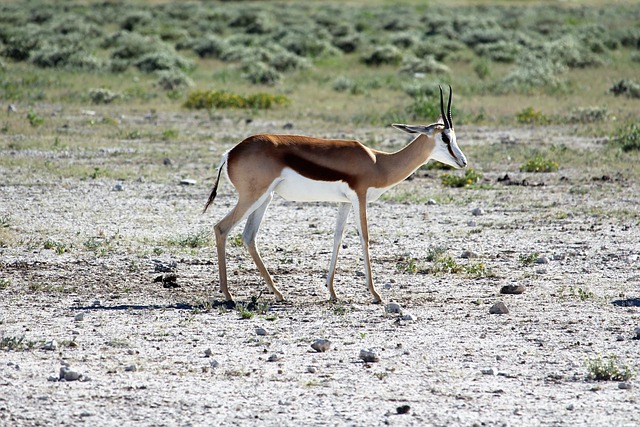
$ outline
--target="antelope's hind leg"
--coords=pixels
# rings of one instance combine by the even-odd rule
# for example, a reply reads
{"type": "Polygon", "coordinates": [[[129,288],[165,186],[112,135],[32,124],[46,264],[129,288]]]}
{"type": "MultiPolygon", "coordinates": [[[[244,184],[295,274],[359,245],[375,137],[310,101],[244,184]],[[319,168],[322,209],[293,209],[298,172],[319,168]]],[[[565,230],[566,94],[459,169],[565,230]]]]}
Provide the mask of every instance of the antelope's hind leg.
{"type": "Polygon", "coordinates": [[[345,226],[351,207],[351,203],[340,203],[337,218],[335,230],[332,255],[329,268],[327,275],[327,282],[326,284],[330,294],[330,301],[336,301],[338,299],[334,289],[334,281],[338,255],[344,234],[345,226]]]}
{"type": "Polygon", "coordinates": [[[269,194],[265,201],[255,210],[248,217],[242,237],[243,242],[271,292],[275,294],[277,302],[284,300],[283,296],[280,291],[276,287],[270,274],[266,268],[262,260],[256,245],[255,240],[260,226],[266,210],[272,199],[272,194],[269,194]]]}

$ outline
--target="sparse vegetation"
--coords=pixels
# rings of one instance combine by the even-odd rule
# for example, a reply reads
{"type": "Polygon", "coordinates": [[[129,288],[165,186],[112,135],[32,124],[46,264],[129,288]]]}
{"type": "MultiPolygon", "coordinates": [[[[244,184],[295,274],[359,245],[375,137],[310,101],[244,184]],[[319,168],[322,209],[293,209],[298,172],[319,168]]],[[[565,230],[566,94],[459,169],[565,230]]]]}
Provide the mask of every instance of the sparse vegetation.
{"type": "Polygon", "coordinates": [[[558,163],[554,161],[546,159],[541,155],[537,155],[532,158],[528,160],[522,165],[520,167],[520,171],[524,172],[541,173],[553,172],[558,171],[559,167],[558,163]]]}
{"type": "Polygon", "coordinates": [[[635,374],[627,364],[619,364],[617,355],[611,354],[603,358],[601,354],[596,357],[591,359],[587,359],[586,364],[588,372],[588,378],[595,381],[627,381],[635,377],[635,374]]]}
{"type": "Polygon", "coordinates": [[[446,173],[441,176],[441,181],[444,186],[449,187],[464,187],[472,185],[478,183],[482,177],[482,174],[478,173],[472,168],[467,168],[463,176],[454,175],[452,174],[446,173]]]}
{"type": "Polygon", "coordinates": [[[191,109],[216,109],[225,108],[248,109],[269,109],[278,106],[287,105],[290,101],[285,95],[274,95],[266,93],[258,93],[246,96],[236,94],[224,91],[196,91],[189,94],[184,106],[191,109]]]}
{"type": "Polygon", "coordinates": [[[640,151],[640,127],[637,123],[633,123],[628,125],[617,130],[610,143],[614,146],[620,147],[624,152],[636,151],[640,151]]]}

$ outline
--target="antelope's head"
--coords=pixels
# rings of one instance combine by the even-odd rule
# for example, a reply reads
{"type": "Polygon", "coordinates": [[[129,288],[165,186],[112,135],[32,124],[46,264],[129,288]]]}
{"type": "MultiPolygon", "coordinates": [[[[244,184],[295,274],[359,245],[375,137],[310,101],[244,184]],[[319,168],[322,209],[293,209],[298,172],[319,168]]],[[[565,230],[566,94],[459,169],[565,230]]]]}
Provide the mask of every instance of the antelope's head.
{"type": "Polygon", "coordinates": [[[428,159],[433,159],[456,168],[465,168],[468,164],[465,156],[459,148],[456,142],[456,138],[453,126],[451,110],[452,92],[451,86],[449,94],[446,115],[445,113],[443,92],[440,86],[440,98],[441,116],[437,122],[427,126],[417,125],[393,124],[392,126],[407,133],[418,134],[422,134],[433,140],[435,145],[428,159]]]}

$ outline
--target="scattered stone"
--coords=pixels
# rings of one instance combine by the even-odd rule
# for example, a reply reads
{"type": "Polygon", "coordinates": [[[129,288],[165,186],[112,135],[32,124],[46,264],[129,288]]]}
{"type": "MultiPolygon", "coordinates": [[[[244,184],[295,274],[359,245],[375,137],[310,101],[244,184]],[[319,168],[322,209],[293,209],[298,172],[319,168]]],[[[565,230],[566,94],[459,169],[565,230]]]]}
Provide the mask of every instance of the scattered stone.
{"type": "Polygon", "coordinates": [[[166,273],[173,272],[175,271],[177,267],[177,263],[175,261],[171,262],[163,262],[159,260],[151,260],[154,264],[154,272],[159,272],[166,273]]]}
{"type": "Polygon", "coordinates": [[[489,313],[492,314],[508,314],[509,312],[508,308],[506,306],[503,302],[497,302],[490,308],[489,313]]]}
{"type": "Polygon", "coordinates": [[[219,362],[216,360],[214,359],[210,361],[210,367],[213,369],[217,368],[219,366],[219,362]]]}
{"type": "Polygon", "coordinates": [[[385,305],[385,310],[387,313],[402,314],[402,310],[401,306],[397,303],[393,303],[393,302],[385,305]]]}
{"type": "Polygon", "coordinates": [[[636,327],[634,331],[635,333],[634,339],[640,339],[640,327],[636,327]]]}
{"type": "Polygon", "coordinates": [[[204,351],[205,357],[211,357],[212,355],[212,350],[209,348],[208,348],[204,351]]]}
{"type": "Polygon", "coordinates": [[[437,205],[437,202],[433,199],[428,199],[427,201],[427,205],[437,205]]]}
{"type": "Polygon", "coordinates": [[[406,314],[401,317],[401,320],[408,321],[412,321],[414,320],[412,316],[410,314],[406,314]]]}
{"type": "Polygon", "coordinates": [[[58,344],[56,340],[55,339],[45,343],[42,348],[42,349],[47,350],[55,350],[58,348],[58,344]]]}
{"type": "Polygon", "coordinates": [[[138,370],[137,365],[133,364],[125,367],[125,372],[136,372],[138,370]]]}
{"type": "Polygon", "coordinates": [[[396,408],[396,410],[397,414],[401,415],[402,414],[407,414],[410,410],[410,406],[408,405],[403,405],[396,408]]]}
{"type": "Polygon", "coordinates": [[[548,270],[545,268],[539,268],[541,269],[536,269],[536,274],[541,275],[547,274],[548,270]]]}
{"type": "Polygon", "coordinates": [[[380,358],[379,356],[374,350],[370,349],[363,349],[360,351],[359,358],[362,360],[367,363],[374,362],[379,362],[380,358]]]}
{"type": "Polygon", "coordinates": [[[47,381],[51,382],[55,382],[59,381],[60,378],[53,375],[52,375],[47,378],[47,381]]]}
{"type": "Polygon", "coordinates": [[[93,307],[100,307],[102,305],[100,300],[94,300],[92,304],[93,307]]]}
{"type": "Polygon", "coordinates": [[[7,112],[9,113],[13,113],[17,112],[15,105],[11,104],[9,104],[7,108],[7,112]]]}
{"type": "Polygon", "coordinates": [[[545,256],[543,256],[536,259],[535,263],[538,264],[545,264],[549,263],[549,259],[545,256]]]}
{"type": "Polygon", "coordinates": [[[515,285],[511,284],[513,285],[506,285],[501,288],[500,291],[501,294],[521,294],[525,292],[526,288],[524,285],[515,285]]]}
{"type": "Polygon", "coordinates": [[[154,279],[154,283],[157,282],[162,283],[163,288],[169,289],[173,289],[181,287],[180,286],[177,282],[177,275],[175,274],[165,274],[167,275],[162,275],[158,276],[154,279]]]}
{"type": "Polygon", "coordinates": [[[474,208],[471,212],[473,216],[481,216],[485,214],[485,211],[481,208],[474,208]]]}
{"type": "Polygon", "coordinates": [[[316,367],[312,366],[308,366],[306,369],[306,372],[309,373],[316,373],[317,371],[316,367]]]}
{"type": "Polygon", "coordinates": [[[267,331],[263,328],[259,327],[255,329],[256,335],[261,336],[265,336],[267,335],[267,331]]]}
{"type": "Polygon", "coordinates": [[[475,253],[475,252],[468,250],[466,250],[462,252],[461,257],[463,259],[467,259],[478,258],[478,254],[475,253]]]}
{"type": "Polygon", "coordinates": [[[468,226],[471,227],[476,227],[477,225],[476,221],[472,220],[469,220],[467,223],[468,226]]]}
{"type": "Polygon", "coordinates": [[[390,283],[386,283],[383,285],[383,289],[388,290],[390,290],[392,288],[392,284],[390,283]]]}
{"type": "Polygon", "coordinates": [[[633,387],[632,383],[628,382],[619,382],[618,384],[618,388],[620,389],[624,389],[629,390],[633,388],[633,387]]]}
{"type": "Polygon", "coordinates": [[[324,339],[317,339],[316,341],[311,344],[311,346],[315,351],[320,352],[325,352],[329,350],[331,346],[331,341],[324,339]]]}
{"type": "Polygon", "coordinates": [[[183,179],[178,183],[181,185],[187,186],[196,185],[197,181],[193,179],[183,179]]]}
{"type": "Polygon", "coordinates": [[[172,161],[170,158],[164,158],[163,161],[163,165],[166,166],[171,166],[173,162],[172,161]]]}
{"type": "Polygon", "coordinates": [[[116,183],[112,189],[112,191],[116,191],[117,192],[122,191],[124,190],[123,186],[119,183],[117,185],[116,183]]]}
{"type": "Polygon", "coordinates": [[[489,375],[493,376],[497,375],[498,371],[497,368],[495,368],[491,367],[493,368],[484,369],[480,370],[483,375],[489,375]]]}
{"type": "Polygon", "coordinates": [[[269,355],[268,362],[276,362],[280,360],[281,359],[279,355],[275,354],[269,355]]]}
{"type": "Polygon", "coordinates": [[[70,368],[70,367],[66,366],[62,366],[60,369],[59,377],[60,380],[71,381],[75,381],[80,379],[82,375],[77,371],[70,368]]]}
{"type": "Polygon", "coordinates": [[[78,321],[83,321],[84,319],[84,313],[79,313],[74,316],[74,320],[80,322],[78,321]]]}
{"type": "Polygon", "coordinates": [[[283,125],[283,129],[288,130],[293,129],[294,126],[293,123],[288,122],[283,125]]]}

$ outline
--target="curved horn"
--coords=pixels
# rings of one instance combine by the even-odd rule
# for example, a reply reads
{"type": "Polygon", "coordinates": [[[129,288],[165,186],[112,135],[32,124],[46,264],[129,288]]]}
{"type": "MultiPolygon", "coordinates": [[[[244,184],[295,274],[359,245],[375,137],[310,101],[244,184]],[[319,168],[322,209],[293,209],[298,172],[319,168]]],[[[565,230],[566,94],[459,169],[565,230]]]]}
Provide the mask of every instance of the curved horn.
{"type": "Polygon", "coordinates": [[[451,108],[452,96],[452,89],[450,85],[449,86],[450,92],[449,94],[447,111],[447,115],[448,127],[451,128],[453,127],[452,116],[451,108]]]}
{"type": "Polygon", "coordinates": [[[446,114],[445,116],[444,105],[443,92],[441,86],[439,85],[440,94],[440,98],[441,116],[444,122],[445,128],[449,129],[451,126],[448,118],[446,114]]]}

